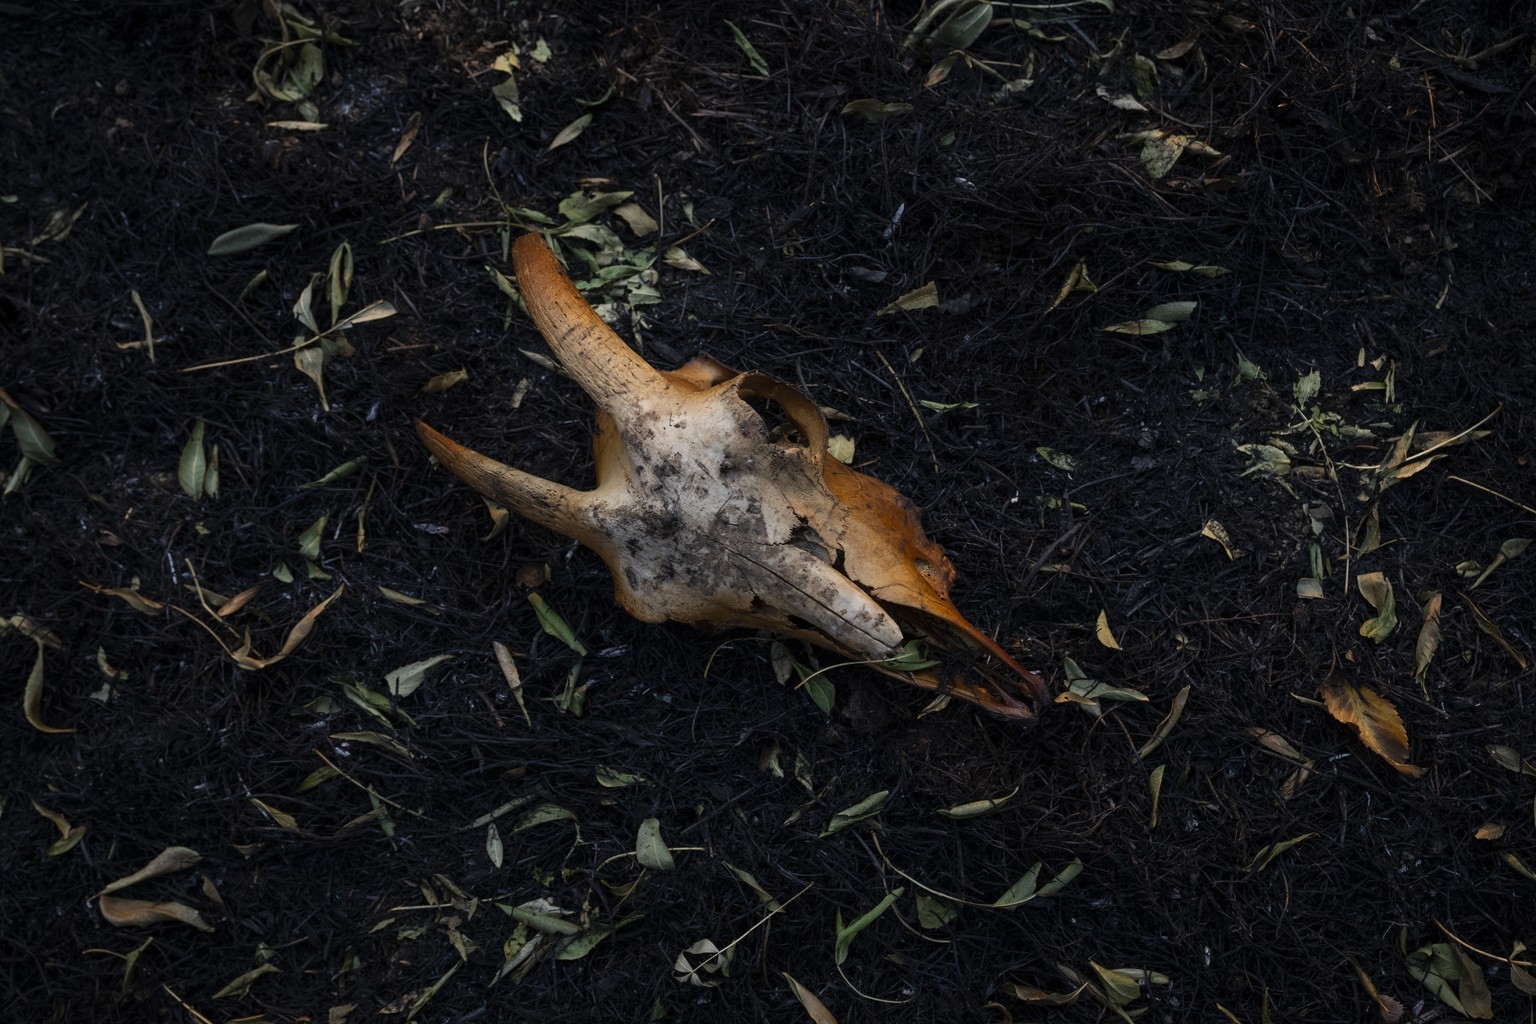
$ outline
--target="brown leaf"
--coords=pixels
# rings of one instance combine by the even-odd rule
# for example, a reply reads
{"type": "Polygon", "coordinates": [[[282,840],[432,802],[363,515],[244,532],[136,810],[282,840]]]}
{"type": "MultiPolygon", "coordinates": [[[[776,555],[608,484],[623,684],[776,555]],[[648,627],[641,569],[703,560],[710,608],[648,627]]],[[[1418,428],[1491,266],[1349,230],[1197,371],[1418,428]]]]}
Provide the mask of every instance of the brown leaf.
{"type": "Polygon", "coordinates": [[[82,585],[95,592],[119,598],[125,602],[136,611],[146,615],[156,615],[165,608],[164,604],[146,597],[134,588],[105,588],[81,581],[82,585]]]}
{"type": "Polygon", "coordinates": [[[252,655],[245,648],[235,651],[232,656],[241,667],[249,669],[263,669],[282,660],[292,653],[312,631],[317,619],[345,590],[344,583],[331,595],[312,608],[290,631],[278,653],[267,658],[259,658],[252,655]]]}
{"type": "Polygon", "coordinates": [[[838,1024],[837,1019],[815,994],[803,986],[787,972],[781,972],[796,998],[805,1009],[814,1024],[838,1024]]]}
{"type": "Polygon", "coordinates": [[[139,870],[110,883],[102,889],[98,895],[106,895],[146,880],[188,869],[200,862],[201,856],[198,852],[187,847],[173,846],[165,849],[139,870]]]}
{"type": "Polygon", "coordinates": [[[1427,671],[1442,639],[1441,627],[1439,623],[1443,600],[1442,595],[1438,592],[1427,592],[1423,597],[1423,622],[1416,641],[1415,656],[1415,677],[1424,688],[1427,671]]]}
{"type": "Polygon", "coordinates": [[[184,904],[173,902],[157,902],[108,896],[102,896],[99,900],[99,907],[104,918],[111,924],[121,927],[145,926],[166,922],[177,922],[190,925],[204,932],[214,932],[213,926],[203,919],[199,911],[184,904]]]}
{"type": "Polygon", "coordinates": [[[1480,630],[1491,637],[1496,643],[1518,663],[1523,671],[1530,668],[1529,659],[1505,637],[1500,627],[1487,617],[1465,594],[1460,594],[1461,598],[1473,615],[1474,621],[1480,630]]]}
{"type": "Polygon", "coordinates": [[[1404,775],[1417,778],[1427,771],[1410,763],[1406,730],[1399,714],[1392,704],[1368,687],[1357,687],[1335,671],[1320,688],[1321,695],[1330,714],[1340,722],[1354,727],[1363,743],[1404,775]]]}

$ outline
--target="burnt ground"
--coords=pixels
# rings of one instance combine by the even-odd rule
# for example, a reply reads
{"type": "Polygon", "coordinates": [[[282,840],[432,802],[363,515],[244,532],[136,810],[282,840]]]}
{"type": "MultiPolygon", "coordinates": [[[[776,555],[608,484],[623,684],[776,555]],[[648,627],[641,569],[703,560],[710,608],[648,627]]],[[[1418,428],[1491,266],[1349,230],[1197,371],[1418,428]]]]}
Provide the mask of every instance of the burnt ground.
{"type": "MultiPolygon", "coordinates": [[[[1470,589],[1506,540],[1535,535],[1536,37],[1515,4],[1155,3],[996,10],[944,80],[927,84],[944,48],[906,47],[913,3],[304,3],[280,20],[256,3],[3,4],[0,386],[56,446],[2,502],[0,1016],[8,1020],[802,1020],[786,971],[844,1021],[1121,1020],[1103,998],[1146,1020],[1363,1021],[1380,1017],[1362,975],[1407,1019],[1531,1019],[1530,982],[1513,950],[1536,942],[1533,680],[1536,552],[1508,560],[1470,589]],[[911,495],[959,569],[958,605],[1061,692],[1067,666],[1147,699],[1052,704],[1028,727],[961,705],[919,718],[926,695],[863,668],[834,669],[831,713],[776,678],[768,643],[637,623],[617,610],[603,563],[568,540],[518,521],[492,539],[485,503],[430,463],[411,429],[416,416],[508,462],[572,484],[590,479],[590,401],[522,350],[548,351],[495,281],[508,240],[579,190],[624,191],[709,273],[664,264],[603,294],[656,365],[701,352],[803,383],[856,443],[856,463],[911,495]],[[345,241],[356,266],[341,316],[385,300],[398,315],[353,326],[323,373],[330,410],[292,360],[296,299],[345,241]],[[1401,712],[1416,778],[1371,751],[1319,701],[1329,676],[1372,689],[1401,712]],[[196,849],[202,861],[119,894],[195,907],[208,926],[107,924],[94,895],[170,846],[196,849]],[[736,945],[717,988],[679,983],[673,961],[700,940],[736,945]],[[196,423],[220,460],[217,496],[185,494],[177,470],[196,423]],[[1357,578],[1375,572],[1393,588],[1398,624],[1373,643],[1357,578]],[[988,907],[1039,862],[1041,884],[1079,860],[1082,871],[1057,891],[1008,910],[988,907]],[[210,257],[216,236],[257,221],[298,227],[256,249],[210,257]],[[1197,302],[1190,317],[1158,335],[1105,331],[1167,302],[1197,302]],[[307,611],[336,593],[298,648],[264,669],[240,668],[228,649],[271,658],[307,611]],[[1156,179],[1133,134],[1158,128],[1190,143],[1156,179]],[[1429,593],[1442,595],[1441,640],[1420,682],[1415,654],[1429,593]],[[641,867],[633,853],[642,821],[656,818],[675,868],[641,867]],[[584,659],[538,626],[530,584],[592,651],[584,659]],[[1482,429],[1401,468],[1404,432],[1459,432],[1482,429]],[[391,700],[387,673],[440,655],[418,690],[391,700]],[[833,813],[889,790],[876,816],[824,836],[833,813]],[[835,932],[902,891],[834,963],[835,932]],[[521,671],[526,722],[491,650],[502,642],[521,671]],[[930,280],[941,306],[875,314],[930,280]],[[841,112],[859,98],[911,105],[878,120],[841,112]],[[1138,755],[1186,687],[1188,704],[1159,747],[1138,755]],[[521,122],[496,102],[512,52],[521,122]],[[956,819],[940,810],[1013,794],[989,815],[956,819]],[[44,646],[40,696],[29,718],[22,693],[44,646]],[[1080,260],[1097,289],[1057,293],[1080,260]],[[253,98],[255,67],[292,96],[253,98]],[[222,600],[260,585],[254,598],[218,621],[222,600]],[[433,394],[426,382],[462,368],[468,380],[433,394]],[[302,14],[326,33],[304,58],[302,14]],[[138,589],[144,610],[91,587],[138,589]],[[560,130],[587,113],[586,130],[551,150],[560,130]],[[307,489],[346,461],[361,470],[307,489]],[[1101,611],[1121,649],[1097,638],[1101,611]]],[[[595,219],[632,255],[655,247],[608,211],[595,219]]],[[[21,460],[14,413],[0,440],[5,473],[21,460]]]]}

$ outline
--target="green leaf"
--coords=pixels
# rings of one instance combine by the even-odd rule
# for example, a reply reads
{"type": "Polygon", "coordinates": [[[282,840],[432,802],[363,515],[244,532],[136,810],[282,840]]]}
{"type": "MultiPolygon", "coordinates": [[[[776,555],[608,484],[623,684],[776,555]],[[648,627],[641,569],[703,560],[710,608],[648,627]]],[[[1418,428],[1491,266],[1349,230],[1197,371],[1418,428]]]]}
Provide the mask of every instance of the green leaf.
{"type": "Polygon", "coordinates": [[[1107,332],[1139,336],[1145,336],[1159,334],[1173,329],[1176,325],[1172,323],[1155,319],[1142,319],[1133,321],[1122,322],[1106,326],[1103,330],[1107,332]]]}
{"type": "Polygon", "coordinates": [[[1190,317],[1198,306],[1198,301],[1190,300],[1186,301],[1177,301],[1160,304],[1145,312],[1144,317],[1148,319],[1161,321],[1172,324],[1183,322],[1190,317]]]}
{"type": "Polygon", "coordinates": [[[942,927],[955,919],[958,915],[961,905],[952,900],[922,892],[918,892],[915,897],[919,923],[923,929],[934,929],[942,927]]]}
{"type": "Polygon", "coordinates": [[[233,255],[251,250],[290,233],[298,228],[299,224],[287,224],[253,223],[232,230],[220,235],[210,245],[206,255],[215,256],[233,255]]]}
{"type": "Polygon", "coordinates": [[[742,50],[752,68],[760,75],[767,76],[769,72],[769,67],[750,41],[738,26],[727,19],[726,24],[730,30],[738,47],[742,50]]]}
{"type": "Polygon", "coordinates": [[[958,50],[967,49],[977,41],[993,19],[993,4],[989,2],[961,4],[958,10],[948,16],[930,36],[929,45],[935,51],[958,50]]]}
{"type": "Polygon", "coordinates": [[[595,769],[596,781],[601,787],[611,789],[624,788],[646,782],[645,777],[637,774],[620,771],[601,765],[595,769]]]}
{"type": "Polygon", "coordinates": [[[881,662],[881,666],[904,672],[918,672],[937,666],[941,662],[929,656],[926,643],[919,639],[913,639],[904,645],[900,654],[881,662]]]}
{"type": "Polygon", "coordinates": [[[835,687],[826,674],[816,674],[807,678],[803,684],[804,689],[818,707],[826,714],[830,715],[835,702],[835,687]]]}
{"type": "Polygon", "coordinates": [[[315,489],[353,476],[367,463],[366,455],[356,459],[345,462],[335,467],[319,479],[300,485],[300,489],[315,489]]]}
{"type": "Polygon", "coordinates": [[[1315,369],[1297,379],[1293,387],[1293,395],[1297,409],[1303,409],[1317,397],[1321,389],[1321,372],[1315,369]]]}
{"type": "Polygon", "coordinates": [[[661,834],[659,819],[652,817],[643,820],[638,829],[636,845],[636,859],[642,866],[660,871],[670,871],[675,869],[675,861],[661,834]]]}
{"type": "Polygon", "coordinates": [[[443,662],[452,660],[453,655],[442,654],[406,665],[389,672],[385,677],[385,683],[390,693],[397,698],[404,698],[415,692],[421,685],[430,669],[443,662]]]}
{"type": "Polygon", "coordinates": [[[605,211],[621,204],[634,195],[633,191],[587,193],[583,191],[578,191],[565,198],[558,204],[558,212],[567,222],[567,227],[586,224],[605,211]]]}
{"type": "Polygon", "coordinates": [[[1362,623],[1359,629],[1360,635],[1380,644],[1394,629],[1397,623],[1394,594],[1392,585],[1381,572],[1363,573],[1357,577],[1357,585],[1361,594],[1377,612],[1376,616],[1362,623]]]}
{"type": "Polygon", "coordinates": [[[204,497],[208,463],[204,444],[205,426],[204,421],[197,421],[193,426],[190,437],[182,452],[178,467],[178,480],[183,491],[195,501],[204,497]]]}
{"type": "Polygon", "coordinates": [[[298,538],[299,551],[303,557],[311,561],[319,560],[320,554],[320,545],[324,529],[328,521],[328,513],[321,516],[308,528],[298,538]]]}
{"type": "Polygon", "coordinates": [[[993,904],[994,908],[1009,909],[1040,898],[1056,894],[1080,874],[1084,865],[1080,859],[1075,859],[1043,886],[1037,886],[1038,878],[1044,862],[1037,862],[993,904]]]}
{"type": "Polygon", "coordinates": [[[18,443],[22,456],[33,463],[44,465],[51,465],[58,461],[53,440],[35,419],[0,390],[5,404],[0,407],[0,413],[9,413],[8,417],[0,414],[0,427],[8,420],[18,443]]]}
{"type": "Polygon", "coordinates": [[[583,133],[593,120],[593,114],[588,113],[580,116],[560,130],[547,147],[546,152],[552,151],[573,141],[583,133]]]}
{"type": "Polygon", "coordinates": [[[1037,454],[1055,468],[1069,472],[1075,470],[1075,460],[1069,455],[1052,448],[1041,446],[1036,449],[1037,454]]]}
{"type": "Polygon", "coordinates": [[[840,967],[847,958],[850,945],[854,938],[882,915],[905,891],[904,887],[900,887],[885,896],[875,907],[849,924],[844,925],[840,909],[836,914],[836,929],[834,949],[834,961],[840,967]]]}
{"type": "Polygon", "coordinates": [[[997,810],[1019,792],[1019,787],[1015,786],[1012,791],[1000,797],[980,799],[938,810],[938,814],[957,819],[965,819],[989,814],[997,810]]]}
{"type": "Polygon", "coordinates": [[[576,636],[562,616],[557,612],[537,593],[533,592],[528,595],[528,601],[533,606],[540,625],[547,634],[561,641],[578,655],[586,656],[589,652],[576,636]]]}
{"type": "Polygon", "coordinates": [[[821,837],[833,834],[859,822],[875,816],[882,809],[890,794],[890,790],[881,790],[867,797],[856,804],[837,812],[833,817],[821,837]]]}

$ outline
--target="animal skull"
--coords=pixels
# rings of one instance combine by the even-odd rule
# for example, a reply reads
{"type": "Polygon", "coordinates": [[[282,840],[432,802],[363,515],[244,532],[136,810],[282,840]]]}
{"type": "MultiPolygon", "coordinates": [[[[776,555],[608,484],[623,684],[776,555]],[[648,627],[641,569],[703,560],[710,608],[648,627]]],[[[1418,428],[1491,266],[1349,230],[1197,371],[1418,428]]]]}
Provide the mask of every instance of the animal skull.
{"type": "Polygon", "coordinates": [[[923,533],[915,506],[894,489],[829,457],[827,423],[818,406],[799,389],[761,372],[737,373],[705,355],[672,372],[656,371],[605,324],[580,296],[540,236],[529,233],[513,244],[512,258],[527,310],[563,367],[599,405],[594,443],[597,487],[585,493],[536,477],[466,448],[418,421],[420,438],[443,466],[483,495],[598,552],[613,574],[617,603],[643,622],[674,620],[713,630],[745,626],[805,640],[929,690],[949,693],[1012,719],[1033,718],[1030,701],[1045,701],[1044,684],[962,616],[947,596],[956,572],[942,550],[923,533]],[[969,652],[967,671],[941,677],[932,666],[909,672],[916,639],[936,650],[969,652]],[[775,438],[752,402],[777,404],[800,436],[775,438]],[[982,661],[988,655],[1013,676],[1005,677],[982,661]]]}

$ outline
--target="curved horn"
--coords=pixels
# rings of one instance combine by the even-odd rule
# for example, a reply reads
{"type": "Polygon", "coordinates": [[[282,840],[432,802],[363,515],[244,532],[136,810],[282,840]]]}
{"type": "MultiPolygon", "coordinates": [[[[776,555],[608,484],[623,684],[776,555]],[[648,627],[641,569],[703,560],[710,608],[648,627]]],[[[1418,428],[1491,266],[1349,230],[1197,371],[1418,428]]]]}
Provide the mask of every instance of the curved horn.
{"type": "Polygon", "coordinates": [[[617,395],[651,392],[667,388],[669,383],[603,321],[575,288],[541,236],[532,233],[521,236],[513,243],[511,255],[518,282],[528,310],[536,326],[567,371],[599,405],[607,409],[609,400],[617,395]]]}
{"type": "Polygon", "coordinates": [[[510,467],[461,445],[418,420],[415,427],[423,443],[445,468],[481,494],[516,511],[521,515],[543,526],[588,544],[594,528],[588,514],[588,495],[510,467]]]}

